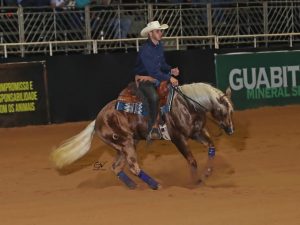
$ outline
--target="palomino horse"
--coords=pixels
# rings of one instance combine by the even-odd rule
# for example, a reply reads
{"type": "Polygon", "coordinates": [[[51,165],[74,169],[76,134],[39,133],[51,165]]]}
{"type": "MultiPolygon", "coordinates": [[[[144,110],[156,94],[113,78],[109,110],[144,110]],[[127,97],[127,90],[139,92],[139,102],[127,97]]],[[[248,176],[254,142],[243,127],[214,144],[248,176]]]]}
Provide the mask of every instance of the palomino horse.
{"type": "MultiPolygon", "coordinates": [[[[123,171],[124,167],[127,163],[131,172],[149,185],[153,189],[158,189],[160,185],[140,168],[137,158],[136,147],[138,141],[146,138],[147,134],[147,120],[145,117],[121,111],[115,110],[116,100],[107,104],[99,113],[96,119],[89,124],[82,132],[66,141],[52,153],[52,158],[57,168],[61,168],[72,163],[87,153],[90,148],[93,135],[95,131],[102,141],[113,147],[117,152],[117,157],[112,165],[112,169],[119,179],[132,189],[136,188],[136,183],[123,171]]],[[[206,113],[210,112],[215,121],[224,129],[227,134],[232,134],[234,130],[232,118],[233,108],[232,104],[230,100],[231,95],[231,91],[228,87],[225,94],[221,91],[208,84],[202,83],[194,83],[180,86],[177,87],[173,99],[172,109],[169,113],[165,114],[165,121],[171,140],[188,162],[193,180],[196,184],[201,181],[197,174],[197,162],[188,147],[188,139],[193,139],[200,142],[208,147],[208,156],[211,161],[214,158],[215,152],[214,144],[208,132],[205,128],[206,118],[206,113]]],[[[210,173],[212,168],[207,168],[206,175],[210,173]]]]}

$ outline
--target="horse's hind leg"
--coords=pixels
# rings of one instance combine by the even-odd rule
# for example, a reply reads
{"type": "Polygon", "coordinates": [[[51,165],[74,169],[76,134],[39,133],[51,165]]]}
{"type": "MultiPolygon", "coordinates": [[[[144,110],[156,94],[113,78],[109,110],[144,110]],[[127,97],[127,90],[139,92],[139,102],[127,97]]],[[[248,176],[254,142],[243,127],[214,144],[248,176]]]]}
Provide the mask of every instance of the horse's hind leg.
{"type": "Polygon", "coordinates": [[[157,190],[160,186],[158,182],[157,182],[142,170],[140,168],[137,161],[137,157],[134,145],[131,144],[123,148],[123,150],[125,155],[126,155],[126,159],[128,163],[130,171],[137,176],[143,181],[149,185],[152,189],[157,190]]]}
{"type": "Polygon", "coordinates": [[[117,151],[117,155],[115,160],[112,165],[112,170],[116,175],[125,185],[131,189],[134,189],[136,186],[135,182],[131,180],[123,170],[125,166],[126,162],[126,159],[125,154],[123,150],[122,143],[119,143],[119,140],[120,136],[116,134],[116,133],[109,129],[103,129],[101,130],[98,126],[98,130],[97,128],[96,131],[101,140],[112,147],[117,151]]]}
{"type": "Polygon", "coordinates": [[[133,180],[132,181],[123,170],[125,166],[126,162],[126,160],[124,152],[122,151],[116,150],[118,151],[117,156],[113,164],[112,165],[112,169],[113,171],[117,176],[124,184],[131,189],[135,189],[137,185],[136,184],[133,180]]]}

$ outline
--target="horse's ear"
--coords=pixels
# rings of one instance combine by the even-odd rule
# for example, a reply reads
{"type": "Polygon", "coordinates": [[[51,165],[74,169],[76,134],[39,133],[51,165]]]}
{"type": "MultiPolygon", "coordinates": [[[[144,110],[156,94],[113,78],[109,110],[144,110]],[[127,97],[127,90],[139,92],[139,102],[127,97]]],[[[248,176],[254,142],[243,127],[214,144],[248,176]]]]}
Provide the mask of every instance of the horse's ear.
{"type": "Polygon", "coordinates": [[[230,99],[231,99],[231,92],[232,94],[231,89],[229,86],[226,90],[226,92],[225,92],[227,97],[230,99]]]}

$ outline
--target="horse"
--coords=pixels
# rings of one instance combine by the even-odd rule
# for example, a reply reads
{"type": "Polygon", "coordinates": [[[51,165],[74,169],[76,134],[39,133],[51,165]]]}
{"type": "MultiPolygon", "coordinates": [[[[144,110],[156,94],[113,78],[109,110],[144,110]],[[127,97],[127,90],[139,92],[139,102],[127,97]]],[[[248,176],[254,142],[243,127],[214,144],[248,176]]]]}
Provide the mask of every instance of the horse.
{"type": "MultiPolygon", "coordinates": [[[[129,166],[130,171],[148,185],[152,189],[157,190],[162,186],[141,168],[138,162],[136,150],[137,143],[141,140],[145,140],[147,136],[147,117],[116,110],[115,107],[117,100],[113,100],[103,107],[95,119],[81,132],[75,136],[67,140],[61,145],[53,151],[51,157],[57,169],[60,169],[76,161],[89,151],[94,133],[105,143],[116,149],[116,158],[112,164],[111,168],[118,178],[130,189],[135,189],[137,185],[124,171],[126,164],[129,166]]],[[[171,111],[164,115],[164,119],[171,141],[177,148],[186,160],[189,166],[193,183],[198,184],[202,183],[202,178],[197,173],[197,163],[188,146],[188,140],[192,139],[205,145],[208,149],[208,160],[213,160],[215,156],[215,146],[209,133],[205,126],[207,119],[207,114],[210,113],[214,122],[229,135],[234,134],[234,125],[232,117],[234,109],[231,100],[231,91],[228,87],[225,93],[209,84],[205,83],[193,83],[175,87],[171,111]]],[[[204,177],[211,175],[213,167],[208,167],[204,177]]]]}

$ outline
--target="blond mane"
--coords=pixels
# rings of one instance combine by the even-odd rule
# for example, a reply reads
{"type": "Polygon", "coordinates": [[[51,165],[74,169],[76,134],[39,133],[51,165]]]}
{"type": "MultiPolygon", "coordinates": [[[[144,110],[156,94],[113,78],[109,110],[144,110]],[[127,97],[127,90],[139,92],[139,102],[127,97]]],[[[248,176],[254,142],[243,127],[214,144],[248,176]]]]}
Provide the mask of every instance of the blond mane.
{"type": "Polygon", "coordinates": [[[218,106],[224,110],[233,110],[232,104],[231,103],[227,96],[220,90],[207,83],[193,83],[191,84],[187,84],[180,86],[179,87],[182,92],[190,98],[197,102],[201,105],[203,106],[210,111],[211,109],[212,111],[213,106],[218,106]],[[227,103],[229,107],[229,109],[225,109],[225,105],[221,104],[218,100],[218,99],[223,96],[225,97],[223,98],[227,103]]]}

